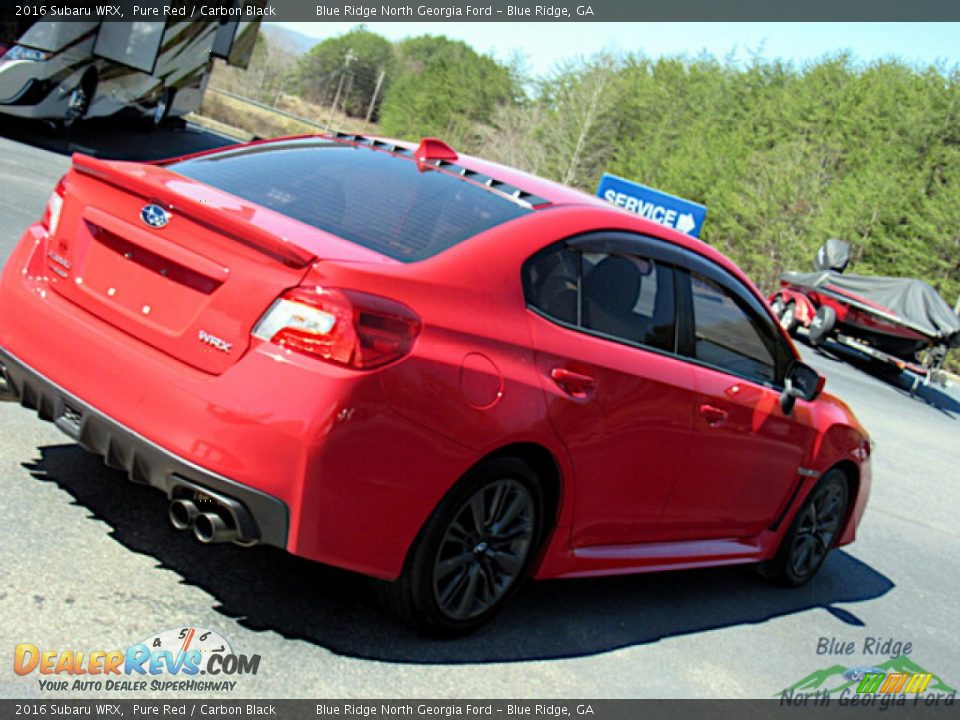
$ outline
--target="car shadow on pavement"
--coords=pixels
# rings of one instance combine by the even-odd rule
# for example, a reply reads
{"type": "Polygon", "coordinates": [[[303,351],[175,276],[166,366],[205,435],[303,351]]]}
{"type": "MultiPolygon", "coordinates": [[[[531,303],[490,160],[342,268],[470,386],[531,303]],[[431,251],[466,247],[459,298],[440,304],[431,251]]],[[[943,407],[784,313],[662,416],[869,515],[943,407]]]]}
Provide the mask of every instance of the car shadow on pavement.
{"type": "Polygon", "coordinates": [[[101,158],[140,161],[157,160],[194,153],[232,144],[240,141],[192,124],[182,124],[178,126],[155,128],[141,119],[108,118],[85,121],[69,132],[42,122],[5,117],[0,119],[0,136],[46,150],[66,155],[77,152],[101,158]]]}
{"type": "Polygon", "coordinates": [[[794,591],[771,586],[747,568],[727,568],[596,579],[534,582],[526,586],[507,610],[480,631],[463,639],[443,641],[423,638],[380,610],[371,583],[360,576],[299,559],[272,547],[200,546],[189,533],[175,531],[167,521],[167,502],[161,492],[128,482],[122,474],[104,467],[99,459],[72,444],[40,447],[41,460],[23,464],[37,480],[55,483],[111,528],[110,536],[129,549],[149,556],[212,596],[213,608],[249,629],[274,631],[286,637],[306,641],[346,656],[402,663],[478,663],[578,657],[724,627],[758,623],[821,607],[846,624],[863,625],[852,610],[834,606],[879,598],[895,586],[890,579],[842,551],[833,552],[815,582],[794,591]]]}

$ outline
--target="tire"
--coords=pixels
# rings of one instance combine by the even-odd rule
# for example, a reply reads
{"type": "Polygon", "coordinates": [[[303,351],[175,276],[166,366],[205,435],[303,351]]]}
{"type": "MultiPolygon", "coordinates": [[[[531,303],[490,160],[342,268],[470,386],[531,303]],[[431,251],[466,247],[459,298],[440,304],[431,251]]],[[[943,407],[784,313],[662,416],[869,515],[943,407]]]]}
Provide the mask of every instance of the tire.
{"type": "Polygon", "coordinates": [[[784,312],[785,308],[785,304],[781,295],[777,295],[774,299],[771,304],[771,308],[773,313],[779,322],[784,312]]]}
{"type": "Polygon", "coordinates": [[[775,558],[761,566],[761,573],[774,583],[789,587],[798,587],[810,581],[819,570],[842,529],[843,523],[846,518],[849,496],[847,479],[843,472],[835,469],[827,472],[812,490],[796,514],[783,540],[775,558]]]}
{"type": "Polygon", "coordinates": [[[385,605],[403,620],[426,634],[439,637],[453,637],[471,632],[491,619],[516,591],[526,577],[535,554],[543,525],[543,502],[538,478],[527,464],[515,458],[497,458],[484,463],[467,474],[444,499],[429,518],[414,544],[401,577],[395,582],[381,584],[380,593],[385,605]]]}
{"type": "Polygon", "coordinates": [[[834,310],[827,306],[821,306],[817,311],[810,325],[808,332],[811,345],[817,347],[822,345],[828,338],[834,329],[836,322],[836,314],[834,310]]]}
{"type": "Polygon", "coordinates": [[[792,301],[787,303],[780,317],[780,324],[787,333],[792,336],[795,332],[798,326],[799,322],[796,316],[796,304],[792,301]]]}

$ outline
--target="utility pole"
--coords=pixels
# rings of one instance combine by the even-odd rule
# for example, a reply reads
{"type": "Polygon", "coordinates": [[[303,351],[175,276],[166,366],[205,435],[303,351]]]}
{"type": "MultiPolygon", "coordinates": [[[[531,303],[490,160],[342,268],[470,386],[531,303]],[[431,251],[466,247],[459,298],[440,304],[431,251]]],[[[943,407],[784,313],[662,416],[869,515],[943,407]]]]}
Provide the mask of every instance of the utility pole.
{"type": "MultiPolygon", "coordinates": [[[[332,127],[333,123],[333,117],[340,100],[343,89],[345,79],[352,61],[356,59],[356,55],[352,49],[348,49],[344,57],[344,63],[334,100],[331,106],[329,119],[327,125],[332,127]]],[[[352,83],[352,74],[351,76],[351,85],[352,83]]]]}
{"type": "Polygon", "coordinates": [[[385,69],[381,69],[378,77],[373,95],[364,121],[368,124],[371,120],[379,93],[383,82],[385,78],[385,69]]]}
{"type": "Polygon", "coordinates": [[[278,107],[281,99],[288,85],[292,80],[292,76],[288,76],[282,80],[280,84],[273,102],[273,107],[278,107]]]}

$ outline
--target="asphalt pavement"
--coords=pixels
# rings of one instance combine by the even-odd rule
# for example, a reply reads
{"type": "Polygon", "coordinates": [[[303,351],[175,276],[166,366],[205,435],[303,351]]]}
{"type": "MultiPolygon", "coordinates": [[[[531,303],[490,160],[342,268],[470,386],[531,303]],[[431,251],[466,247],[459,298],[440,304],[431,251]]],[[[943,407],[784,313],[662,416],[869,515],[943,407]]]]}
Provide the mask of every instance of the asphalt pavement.
{"type": "MultiPolygon", "coordinates": [[[[421,638],[382,614],[365,579],[299,560],[270,548],[204,547],[169,527],[163,495],[128,482],[28,410],[7,402],[0,405],[0,697],[124,697],[123,692],[41,690],[36,673],[22,678],[10,669],[15,644],[30,642],[42,649],[120,649],[166,629],[193,626],[213,630],[228,639],[235,651],[262,656],[258,674],[236,677],[238,687],[224,697],[440,698],[771,697],[814,672],[835,666],[876,665],[889,658],[862,652],[868,637],[912,643],[909,658],[954,688],[960,687],[960,659],[955,632],[960,544],[955,513],[960,505],[960,391],[925,388],[911,397],[905,379],[884,376],[830,354],[803,348],[804,356],[828,378],[827,389],[848,401],[875,441],[873,494],[856,544],[832,554],[816,581],[795,591],[771,587],[745,567],[602,579],[532,583],[495,622],[469,638],[443,642],[421,638]],[[852,656],[817,654],[822,637],[856,644],[852,656]]],[[[0,140],[0,263],[6,259],[23,229],[41,215],[48,193],[69,165],[70,143],[19,136],[0,140]]],[[[119,127],[102,133],[106,156],[157,156],[162,139],[164,151],[227,142],[190,127],[177,137],[158,139],[119,127]]]]}

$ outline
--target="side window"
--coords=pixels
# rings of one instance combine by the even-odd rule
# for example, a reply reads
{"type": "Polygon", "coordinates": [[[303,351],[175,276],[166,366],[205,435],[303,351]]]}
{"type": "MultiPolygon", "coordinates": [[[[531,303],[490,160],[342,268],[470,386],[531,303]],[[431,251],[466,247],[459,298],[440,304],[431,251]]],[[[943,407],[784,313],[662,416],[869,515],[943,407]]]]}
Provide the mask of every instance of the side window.
{"type": "Polygon", "coordinates": [[[670,352],[674,352],[676,319],[673,269],[652,260],[631,255],[596,253],[584,253],[582,272],[582,327],[615,338],[670,352]]]}
{"type": "Polygon", "coordinates": [[[578,325],[579,267],[580,253],[569,249],[563,243],[545,248],[529,259],[525,264],[522,271],[524,291],[527,304],[551,318],[572,325],[578,325]]]}
{"type": "Polygon", "coordinates": [[[694,272],[691,275],[691,282],[695,337],[695,357],[706,364],[758,382],[776,384],[778,375],[775,354],[778,342],[753,313],[724,288],[713,281],[694,272]]]}
{"type": "Polygon", "coordinates": [[[592,333],[669,352],[675,352],[676,320],[674,270],[670,267],[636,255],[582,252],[570,249],[562,243],[542,250],[528,260],[523,269],[523,284],[527,304],[550,318],[592,333]]]}

